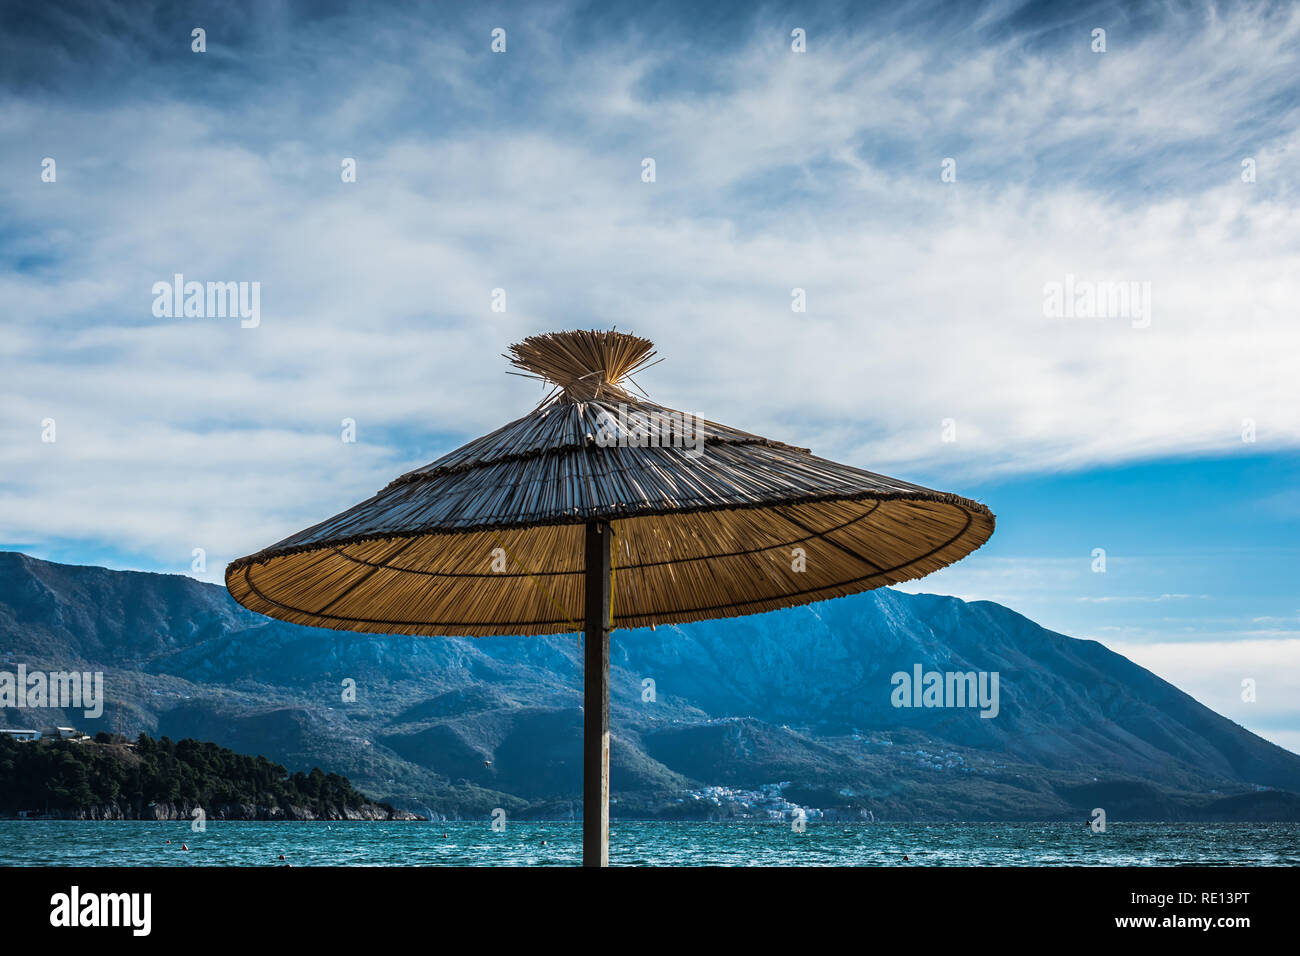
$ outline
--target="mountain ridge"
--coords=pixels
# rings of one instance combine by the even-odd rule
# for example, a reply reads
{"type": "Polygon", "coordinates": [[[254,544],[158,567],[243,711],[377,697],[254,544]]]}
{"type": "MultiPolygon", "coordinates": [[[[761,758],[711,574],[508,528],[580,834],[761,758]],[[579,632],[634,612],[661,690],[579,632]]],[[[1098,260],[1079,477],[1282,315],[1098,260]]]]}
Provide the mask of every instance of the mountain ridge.
{"type": "MultiPolygon", "coordinates": [[[[1266,805],[1287,820],[1300,817],[1300,758],[1214,713],[1177,688],[1100,644],[1051,632],[1001,604],[883,590],[757,616],[614,633],[611,654],[614,813],[651,816],[781,815],[798,806],[830,817],[888,819],[1070,819],[1107,791],[1130,813],[1193,819],[1216,813],[1246,819],[1266,805]],[[892,673],[998,672],[999,716],[986,720],[973,708],[900,708],[892,705],[892,673]]],[[[574,636],[459,639],[361,635],[296,626],[261,617],[238,606],[221,587],[182,576],[57,564],[10,551],[0,555],[0,669],[92,665],[103,672],[128,732],[198,737],[264,755],[293,769],[317,765],[345,775],[382,800],[452,816],[481,815],[500,805],[515,814],[573,816],[580,806],[581,641],[574,636]],[[355,682],[356,701],[344,699],[347,680],[355,682]]],[[[89,731],[113,728],[117,707],[110,703],[97,723],[71,710],[65,718],[89,731]]]]}

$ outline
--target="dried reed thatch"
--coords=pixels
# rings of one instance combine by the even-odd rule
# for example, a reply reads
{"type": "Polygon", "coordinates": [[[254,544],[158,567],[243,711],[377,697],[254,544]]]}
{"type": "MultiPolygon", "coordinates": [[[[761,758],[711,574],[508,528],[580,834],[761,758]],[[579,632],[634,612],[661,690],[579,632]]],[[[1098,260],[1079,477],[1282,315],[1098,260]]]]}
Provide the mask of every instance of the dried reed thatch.
{"type": "Polygon", "coordinates": [[[683,414],[632,395],[626,387],[654,355],[650,341],[620,332],[569,331],[531,337],[511,347],[512,364],[555,386],[536,411],[397,479],[371,499],[227,567],[231,595],[252,610],[296,623],[365,632],[434,635],[548,634],[583,630],[584,525],[596,519],[613,522],[612,626],[631,627],[743,615],[827,599],[920,577],[959,559],[983,544],[995,528],[992,512],[980,503],[818,458],[805,450],[683,414]]]}

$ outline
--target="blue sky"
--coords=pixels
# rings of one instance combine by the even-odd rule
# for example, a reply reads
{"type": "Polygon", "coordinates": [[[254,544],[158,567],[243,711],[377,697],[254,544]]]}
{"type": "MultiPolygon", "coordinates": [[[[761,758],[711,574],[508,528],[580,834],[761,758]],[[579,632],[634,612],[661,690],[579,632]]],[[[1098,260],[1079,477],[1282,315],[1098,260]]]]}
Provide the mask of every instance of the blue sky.
{"type": "Polygon", "coordinates": [[[281,4],[89,4],[5,6],[0,34],[0,464],[0,544],[56,560],[189,573],[193,547],[208,553],[206,580],[220,582],[223,564],[368,497],[394,477],[528,410],[540,396],[536,384],[505,375],[504,346],[539,330],[616,325],[652,337],[666,359],[640,380],[655,399],[848,462],[982,499],[999,515],[995,538],[968,560],[906,588],[1000,601],[1063,633],[1102,640],[1267,738],[1300,750],[1300,324],[1300,13],[1290,4],[1172,4],[1135,11],[1112,5],[995,4],[694,6],[281,4]],[[262,322],[154,316],[152,286],[180,272],[191,280],[260,282],[262,322]],[[1044,289],[1068,277],[1083,283],[1134,283],[1151,294],[1145,315],[1050,316],[1044,289]],[[341,419],[357,421],[358,442],[340,441],[341,419]],[[1244,678],[1259,682],[1255,704],[1239,699],[1244,678]],[[207,52],[191,51],[192,28],[206,29],[207,52]],[[490,51],[492,29],[506,30],[506,52],[490,51]],[[507,311],[490,311],[495,288],[507,290],[507,311]],[[807,312],[791,311],[793,289],[806,291],[807,312]],[[791,50],[793,29],[806,31],[806,53],[791,50]],[[1092,571],[1094,548],[1106,550],[1106,573],[1092,571]],[[346,158],[356,160],[357,182],[339,176],[346,158]],[[43,420],[55,420],[57,441],[42,442],[43,420]]]}

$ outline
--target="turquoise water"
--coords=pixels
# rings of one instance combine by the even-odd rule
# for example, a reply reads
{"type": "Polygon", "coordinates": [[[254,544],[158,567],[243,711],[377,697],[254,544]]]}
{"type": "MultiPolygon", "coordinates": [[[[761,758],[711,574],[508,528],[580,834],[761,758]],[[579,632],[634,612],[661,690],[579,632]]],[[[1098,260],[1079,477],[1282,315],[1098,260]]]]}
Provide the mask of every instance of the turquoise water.
{"type": "MultiPolygon", "coordinates": [[[[611,827],[610,854],[612,865],[687,865],[786,866],[809,865],[925,866],[1110,865],[1300,865],[1300,824],[1111,824],[1105,833],[1094,833],[1082,824],[808,824],[805,834],[794,833],[788,824],[628,823],[611,827]]],[[[0,821],[0,866],[81,865],[268,866],[280,864],[279,855],[295,866],[434,866],[439,865],[512,866],[576,865],[581,855],[581,826],[567,823],[510,823],[499,833],[484,823],[257,823],[209,822],[205,833],[192,832],[189,822],[89,821],[0,821]]]]}

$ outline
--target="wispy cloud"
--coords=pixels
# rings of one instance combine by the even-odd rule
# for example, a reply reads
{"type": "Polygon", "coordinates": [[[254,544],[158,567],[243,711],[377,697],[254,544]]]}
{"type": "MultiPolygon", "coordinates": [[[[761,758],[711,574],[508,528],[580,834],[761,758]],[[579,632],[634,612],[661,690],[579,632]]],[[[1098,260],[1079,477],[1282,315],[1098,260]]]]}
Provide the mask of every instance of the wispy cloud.
{"type": "Polygon", "coordinates": [[[523,335],[560,326],[617,324],[651,336],[669,358],[642,382],[657,399],[871,468],[971,476],[1082,467],[1161,455],[1242,451],[1242,419],[1254,419],[1259,448],[1300,445],[1297,198],[1300,12],[1288,7],[1164,8],[1149,22],[1028,24],[1013,5],[858,15],[841,25],[810,23],[808,53],[790,52],[790,17],[770,9],[739,18],[718,42],[600,20],[585,7],[440,16],[366,7],[325,18],[281,8],[208,15],[209,54],[190,54],[188,27],[122,32],[110,15],[68,21],[63,41],[11,35],[0,112],[0,297],[5,303],[0,540],[98,539],[184,566],[193,546],[207,547],[214,567],[371,494],[394,475],[530,409],[536,390],[503,374],[502,347],[523,335]],[[194,279],[261,281],[263,324],[152,317],[150,287],[179,271],[194,279]],[[1154,315],[1148,329],[1121,319],[1047,319],[1042,287],[1065,277],[1151,282],[1154,315]],[[490,28],[509,29],[508,53],[488,52],[490,28]],[[1088,49],[1094,25],[1110,27],[1105,55],[1088,49]],[[341,419],[357,420],[359,444],[340,442],[341,419]],[[58,160],[58,183],[39,181],[44,156],[58,160]],[[342,158],[357,159],[358,183],[340,182],[342,158]],[[507,290],[508,312],[489,311],[492,289],[507,290]],[[807,290],[808,312],[790,312],[794,287],[807,290]],[[57,420],[57,444],[40,442],[43,419],[57,420]],[[939,181],[944,158],[956,158],[957,182],[939,181]],[[656,159],[657,182],[641,182],[642,158],[656,159]],[[1258,182],[1241,182],[1242,159],[1255,160],[1258,182]],[[955,419],[957,442],[941,441],[945,418],[955,419]]]}
{"type": "Polygon", "coordinates": [[[1139,595],[1123,596],[1119,595],[1099,596],[1080,596],[1073,599],[1077,601],[1088,603],[1162,603],[1167,601],[1198,600],[1208,600],[1210,596],[1203,594],[1199,595],[1179,594],[1162,594],[1153,596],[1139,595]]]}

